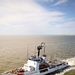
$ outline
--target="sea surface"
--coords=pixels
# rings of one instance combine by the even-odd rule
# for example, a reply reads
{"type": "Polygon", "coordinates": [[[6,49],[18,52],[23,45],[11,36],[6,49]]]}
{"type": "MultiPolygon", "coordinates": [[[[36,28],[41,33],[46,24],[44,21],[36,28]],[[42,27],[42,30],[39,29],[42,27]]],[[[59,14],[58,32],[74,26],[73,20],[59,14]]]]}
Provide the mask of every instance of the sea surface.
{"type": "MultiPolygon", "coordinates": [[[[47,55],[49,60],[60,59],[65,59],[73,57],[75,57],[75,36],[69,36],[71,35],[66,36],[68,35],[62,36],[52,36],[48,35],[46,36],[42,35],[44,36],[0,36],[0,75],[1,75],[2,72],[12,69],[21,67],[25,64],[23,63],[26,63],[27,59],[29,56],[35,54],[33,55],[37,55],[37,46],[40,45],[41,42],[45,42],[45,52],[47,55]]],[[[41,56],[44,52],[44,51],[42,48],[41,52],[41,56]]]]}

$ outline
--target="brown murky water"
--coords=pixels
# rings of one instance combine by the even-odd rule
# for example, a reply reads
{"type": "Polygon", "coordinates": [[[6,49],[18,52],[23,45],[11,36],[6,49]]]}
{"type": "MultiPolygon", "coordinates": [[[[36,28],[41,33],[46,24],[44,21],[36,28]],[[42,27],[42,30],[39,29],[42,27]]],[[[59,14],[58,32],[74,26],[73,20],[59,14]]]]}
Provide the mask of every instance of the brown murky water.
{"type": "MultiPolygon", "coordinates": [[[[7,70],[13,69],[15,68],[22,67],[25,62],[26,64],[27,56],[29,57],[30,55],[35,54],[37,50],[36,51],[37,47],[35,47],[41,43],[41,42],[45,42],[46,44],[46,54],[48,55],[48,59],[50,60],[58,58],[59,59],[63,59],[71,57],[74,57],[75,55],[75,36],[0,36],[0,75],[1,75],[1,73],[7,70]],[[28,55],[27,54],[27,49],[28,51],[28,55]]],[[[41,52],[42,55],[43,51],[43,49],[41,52]]]]}

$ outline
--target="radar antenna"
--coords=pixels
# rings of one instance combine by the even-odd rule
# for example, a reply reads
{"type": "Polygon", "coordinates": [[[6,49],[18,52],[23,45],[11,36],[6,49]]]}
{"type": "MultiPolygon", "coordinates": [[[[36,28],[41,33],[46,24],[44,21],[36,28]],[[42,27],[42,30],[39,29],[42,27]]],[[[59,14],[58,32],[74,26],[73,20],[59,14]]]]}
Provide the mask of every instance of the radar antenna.
{"type": "Polygon", "coordinates": [[[41,45],[37,46],[38,54],[38,58],[40,54],[40,50],[44,47],[44,55],[45,53],[45,43],[43,42],[42,41],[41,45]]]}

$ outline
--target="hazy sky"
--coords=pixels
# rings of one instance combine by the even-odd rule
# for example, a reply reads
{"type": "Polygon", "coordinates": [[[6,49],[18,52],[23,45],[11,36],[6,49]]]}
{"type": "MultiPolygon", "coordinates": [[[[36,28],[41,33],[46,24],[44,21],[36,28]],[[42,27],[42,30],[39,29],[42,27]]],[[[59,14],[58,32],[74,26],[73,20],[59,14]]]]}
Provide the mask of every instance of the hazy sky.
{"type": "Polygon", "coordinates": [[[75,35],[75,0],[0,0],[0,35],[75,35]]]}

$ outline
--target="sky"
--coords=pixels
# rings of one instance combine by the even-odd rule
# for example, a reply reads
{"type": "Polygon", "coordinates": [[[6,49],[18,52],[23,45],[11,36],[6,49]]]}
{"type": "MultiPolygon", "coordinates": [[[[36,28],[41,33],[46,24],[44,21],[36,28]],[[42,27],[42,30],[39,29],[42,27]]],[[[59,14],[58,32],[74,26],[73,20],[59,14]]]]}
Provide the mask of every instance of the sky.
{"type": "Polygon", "coordinates": [[[75,0],[0,0],[0,35],[75,35],[75,0]]]}

